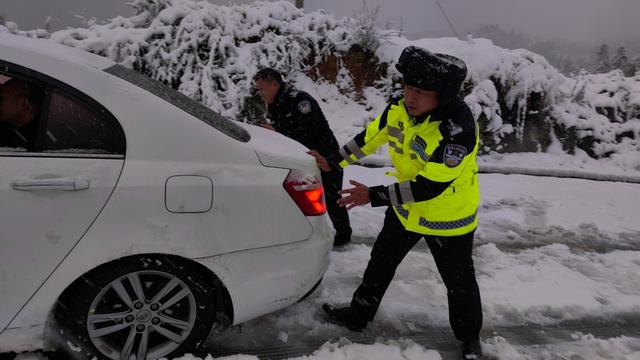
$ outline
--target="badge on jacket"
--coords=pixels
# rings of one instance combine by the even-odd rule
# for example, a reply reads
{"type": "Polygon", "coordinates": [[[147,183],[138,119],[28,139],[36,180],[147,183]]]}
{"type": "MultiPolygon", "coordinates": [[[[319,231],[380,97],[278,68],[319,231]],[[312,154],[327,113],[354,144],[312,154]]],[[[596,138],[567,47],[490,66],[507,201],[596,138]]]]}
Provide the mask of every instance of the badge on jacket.
{"type": "Polygon", "coordinates": [[[307,114],[310,113],[312,108],[311,105],[310,101],[306,100],[302,100],[304,101],[299,102],[297,106],[298,110],[303,114],[307,114]]]}
{"type": "Polygon", "coordinates": [[[420,137],[421,136],[416,135],[412,140],[410,146],[411,149],[418,154],[423,161],[426,162],[430,159],[426,151],[427,144],[425,140],[420,137]]]}
{"type": "Polygon", "coordinates": [[[467,152],[466,148],[463,146],[455,144],[449,144],[445,146],[444,155],[444,162],[446,166],[452,168],[458,166],[462,161],[467,152]]]}

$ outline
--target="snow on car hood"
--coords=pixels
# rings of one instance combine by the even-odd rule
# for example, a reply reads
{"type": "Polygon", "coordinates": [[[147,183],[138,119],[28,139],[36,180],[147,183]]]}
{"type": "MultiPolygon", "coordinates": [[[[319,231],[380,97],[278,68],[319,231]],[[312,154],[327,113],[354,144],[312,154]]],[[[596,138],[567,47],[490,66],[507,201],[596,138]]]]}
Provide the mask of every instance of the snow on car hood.
{"type": "Polygon", "coordinates": [[[238,123],[242,126],[250,133],[251,139],[248,144],[254,149],[260,161],[264,166],[271,167],[297,169],[315,172],[319,171],[312,156],[305,154],[309,150],[305,146],[277,132],[257,126],[244,123],[238,123]]]}

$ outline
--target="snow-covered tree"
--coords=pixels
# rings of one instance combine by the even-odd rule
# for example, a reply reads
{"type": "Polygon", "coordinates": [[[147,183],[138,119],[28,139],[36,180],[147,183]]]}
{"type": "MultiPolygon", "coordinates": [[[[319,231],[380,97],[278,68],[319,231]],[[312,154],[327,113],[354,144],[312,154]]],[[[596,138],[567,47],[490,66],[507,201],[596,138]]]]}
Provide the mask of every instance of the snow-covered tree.
{"type": "Polygon", "coordinates": [[[600,47],[596,53],[595,58],[595,73],[608,73],[611,69],[610,58],[609,53],[609,49],[608,45],[604,44],[600,46],[600,47]]]}
{"type": "Polygon", "coordinates": [[[90,27],[96,24],[97,22],[97,18],[92,16],[89,16],[82,14],[77,13],[73,15],[76,18],[80,21],[83,27],[90,27]]]}
{"type": "Polygon", "coordinates": [[[633,69],[633,64],[629,60],[628,56],[626,54],[626,50],[624,46],[620,46],[617,50],[615,55],[611,60],[611,64],[613,69],[618,69],[622,71],[627,76],[633,76],[635,73],[635,69],[633,69]]]}
{"type": "Polygon", "coordinates": [[[133,0],[129,5],[136,9],[136,13],[141,19],[145,19],[144,25],[148,25],[152,19],[156,18],[160,12],[166,8],[169,4],[169,0],[133,0]]]}
{"type": "Polygon", "coordinates": [[[44,26],[43,25],[44,30],[45,30],[50,33],[51,31],[51,24],[52,18],[51,16],[47,16],[45,19],[44,26]]]}
{"type": "Polygon", "coordinates": [[[624,46],[620,46],[616,51],[616,53],[611,60],[611,64],[614,68],[618,69],[622,69],[623,66],[627,65],[629,61],[628,60],[624,46]]]}
{"type": "MultiPolygon", "coordinates": [[[[250,92],[252,76],[257,68],[269,66],[292,76],[292,80],[336,94],[326,98],[348,97],[369,109],[377,107],[381,98],[387,98],[399,88],[399,75],[393,66],[402,47],[411,42],[404,38],[397,38],[374,26],[377,10],[366,10],[360,21],[362,31],[377,40],[375,56],[368,51],[362,52],[364,37],[355,37],[358,20],[344,18],[339,20],[323,12],[303,12],[288,1],[258,1],[246,5],[223,6],[197,0],[133,0],[138,13],[130,17],[117,17],[105,23],[82,28],[60,30],[50,35],[53,41],[80,48],[107,57],[165,83],[227,116],[251,122],[260,121],[261,109],[249,107],[249,97],[261,101],[250,92]],[[349,93],[352,88],[362,96],[349,93]]],[[[619,140],[637,120],[637,112],[628,110],[630,101],[639,98],[635,89],[621,71],[585,77],[581,80],[568,79],[555,69],[544,57],[524,49],[509,50],[498,47],[486,39],[474,39],[473,43],[452,39],[419,39],[414,44],[430,50],[459,56],[468,63],[469,75],[464,85],[464,92],[477,117],[483,116],[483,151],[540,151],[550,144],[550,123],[563,128],[568,149],[581,148],[596,158],[624,150],[619,140]]],[[[558,44],[549,42],[541,48],[554,52],[558,49],[558,44]]],[[[579,61],[570,58],[576,68],[582,67],[579,61]]],[[[26,36],[35,36],[26,31],[20,33],[26,36]]]]}
{"type": "Polygon", "coordinates": [[[17,23],[10,21],[6,21],[4,24],[4,25],[11,33],[16,34],[18,33],[19,27],[17,23]]]}
{"type": "Polygon", "coordinates": [[[581,68],[592,69],[594,61],[593,49],[582,44],[560,39],[537,39],[525,34],[513,31],[508,31],[502,28],[498,25],[481,25],[474,34],[475,37],[486,38],[490,39],[495,44],[501,47],[512,49],[524,48],[544,56],[547,61],[566,75],[576,74],[581,68]]]}
{"type": "Polygon", "coordinates": [[[365,50],[373,52],[380,46],[380,37],[376,25],[379,9],[379,4],[373,9],[369,9],[365,0],[363,0],[363,7],[361,11],[357,13],[352,24],[353,32],[354,42],[359,45],[365,50]]]}
{"type": "Polygon", "coordinates": [[[580,69],[578,68],[570,57],[566,57],[562,59],[561,67],[563,72],[564,73],[568,73],[566,74],[572,75],[576,74],[580,69]]]}

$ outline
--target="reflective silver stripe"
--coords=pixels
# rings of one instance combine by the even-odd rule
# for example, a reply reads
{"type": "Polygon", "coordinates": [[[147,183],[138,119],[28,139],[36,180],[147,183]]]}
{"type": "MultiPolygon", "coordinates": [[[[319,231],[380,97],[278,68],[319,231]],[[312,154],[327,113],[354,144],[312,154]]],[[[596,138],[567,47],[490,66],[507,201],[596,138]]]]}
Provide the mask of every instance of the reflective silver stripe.
{"type": "Polygon", "coordinates": [[[397,206],[395,205],[400,205],[400,202],[398,201],[397,192],[396,194],[395,184],[392,184],[387,187],[389,194],[390,200],[392,205],[397,206]]]}
{"type": "Polygon", "coordinates": [[[476,218],[477,212],[472,215],[468,217],[462,219],[451,221],[429,221],[424,218],[420,218],[419,225],[435,230],[449,230],[464,227],[473,223],[476,218]]]}
{"type": "Polygon", "coordinates": [[[443,247],[443,243],[441,238],[439,237],[434,237],[434,239],[440,248],[442,248],[443,247]]]}
{"type": "Polygon", "coordinates": [[[353,154],[359,159],[361,159],[365,157],[366,155],[360,148],[354,140],[350,140],[346,145],[346,146],[351,152],[353,154]]]}
{"type": "Polygon", "coordinates": [[[339,152],[340,154],[347,163],[351,165],[351,164],[355,163],[354,162],[346,151],[342,148],[340,148],[339,152]]]}
{"type": "Polygon", "coordinates": [[[348,160],[349,156],[346,151],[342,148],[339,149],[339,153],[345,161],[347,158],[348,160]]]}
{"type": "Polygon", "coordinates": [[[409,212],[403,208],[404,207],[397,205],[399,206],[395,206],[396,211],[404,218],[408,218],[409,214],[409,212]]]}
{"type": "Polygon", "coordinates": [[[394,142],[393,141],[389,141],[388,143],[390,147],[391,147],[399,154],[403,154],[403,150],[394,142]]]}
{"type": "Polygon", "coordinates": [[[413,195],[411,190],[410,181],[406,181],[399,184],[400,193],[401,197],[401,202],[404,203],[411,203],[415,202],[413,195]]]}
{"type": "Polygon", "coordinates": [[[400,143],[404,143],[404,134],[403,134],[401,129],[395,127],[389,126],[387,126],[388,133],[389,135],[394,137],[397,138],[400,143]]]}

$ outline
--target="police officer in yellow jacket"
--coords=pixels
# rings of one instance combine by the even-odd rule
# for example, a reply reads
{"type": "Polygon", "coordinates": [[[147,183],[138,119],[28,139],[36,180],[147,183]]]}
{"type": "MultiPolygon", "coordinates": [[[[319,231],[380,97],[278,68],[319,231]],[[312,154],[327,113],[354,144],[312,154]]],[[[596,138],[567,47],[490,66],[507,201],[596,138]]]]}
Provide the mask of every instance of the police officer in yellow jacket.
{"type": "Polygon", "coordinates": [[[355,331],[362,331],[373,318],[397,267],[409,251],[421,238],[425,238],[447,290],[450,323],[457,339],[462,341],[463,359],[481,358],[479,335],[482,324],[481,302],[472,259],[473,236],[478,223],[477,214],[479,199],[476,156],[478,149],[478,128],[468,107],[460,97],[460,87],[466,76],[466,66],[462,60],[446,54],[436,54],[411,45],[403,50],[396,67],[403,76],[404,97],[392,103],[361,133],[335,153],[325,157],[316,152],[310,151],[323,171],[344,167],[374,152],[381,145],[387,143],[397,182],[389,186],[377,186],[371,187],[352,181],[353,188],[342,190],[339,205],[349,208],[369,203],[373,206],[388,206],[383,227],[375,243],[361,284],[354,293],[350,306],[339,308],[326,304],[322,307],[332,320],[355,331]]]}

